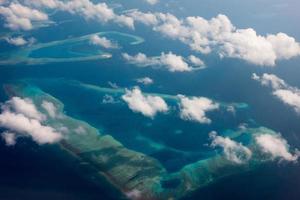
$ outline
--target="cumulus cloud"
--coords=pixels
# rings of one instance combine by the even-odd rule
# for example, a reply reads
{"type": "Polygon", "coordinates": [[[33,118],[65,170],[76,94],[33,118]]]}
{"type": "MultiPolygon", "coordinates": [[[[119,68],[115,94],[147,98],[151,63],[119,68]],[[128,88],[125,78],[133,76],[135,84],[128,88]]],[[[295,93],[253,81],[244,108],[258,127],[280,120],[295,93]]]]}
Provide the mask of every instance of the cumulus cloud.
{"type": "Polygon", "coordinates": [[[190,46],[192,50],[205,54],[216,52],[222,57],[238,58],[257,65],[266,66],[274,66],[277,60],[284,59],[288,59],[300,55],[300,45],[296,42],[294,38],[287,35],[285,33],[271,34],[264,36],[257,34],[255,30],[251,28],[243,29],[236,28],[231,22],[227,16],[221,14],[209,20],[203,18],[198,16],[194,17],[187,17],[183,19],[179,19],[174,15],[167,13],[143,13],[138,11],[134,11],[129,15],[135,20],[152,27],[154,31],[162,33],[164,36],[178,40],[190,46]]]}
{"type": "Polygon", "coordinates": [[[111,88],[116,89],[120,88],[117,83],[109,81],[108,84],[111,88]]]}
{"type": "Polygon", "coordinates": [[[185,59],[181,56],[176,55],[171,52],[170,52],[166,54],[164,53],[162,53],[160,57],[160,61],[161,65],[165,65],[169,71],[173,72],[178,71],[190,71],[193,69],[183,60],[185,59]]]}
{"type": "Polygon", "coordinates": [[[226,107],[228,108],[226,110],[231,113],[235,115],[236,114],[236,110],[234,106],[230,105],[226,107]]]}
{"type": "Polygon", "coordinates": [[[209,135],[211,140],[212,140],[211,146],[214,147],[221,147],[223,150],[225,157],[229,160],[235,163],[240,164],[246,163],[252,156],[252,151],[248,148],[242,144],[235,141],[227,137],[218,136],[216,132],[211,132],[209,135]]]}
{"type": "Polygon", "coordinates": [[[7,6],[0,6],[0,16],[1,14],[5,21],[5,27],[6,27],[13,30],[26,30],[24,31],[30,30],[34,28],[33,23],[36,22],[43,22],[48,21],[48,16],[47,14],[35,9],[22,5],[18,3],[11,3],[7,6]]]}
{"type": "Polygon", "coordinates": [[[126,53],[122,53],[123,57],[128,63],[133,64],[144,67],[150,66],[157,67],[165,67],[168,71],[173,72],[177,72],[190,71],[194,69],[187,63],[183,57],[172,53],[173,52],[166,53],[162,52],[160,56],[153,57],[149,57],[142,53],[138,53],[138,54],[132,56],[126,53]]]}
{"type": "Polygon", "coordinates": [[[279,160],[292,161],[296,162],[298,160],[300,153],[296,148],[292,154],[290,146],[284,138],[279,134],[261,133],[257,133],[253,134],[253,145],[249,146],[253,148],[250,148],[245,146],[241,143],[235,141],[228,137],[224,137],[219,135],[214,131],[209,134],[210,139],[212,140],[211,147],[219,147],[223,149],[224,154],[227,159],[235,163],[240,164],[246,163],[248,161],[253,157],[258,158],[262,160],[279,160]]]}
{"type": "Polygon", "coordinates": [[[118,45],[114,43],[105,37],[99,37],[99,36],[95,34],[96,35],[92,35],[90,39],[91,44],[103,47],[109,49],[114,48],[118,48],[118,45]]]}
{"type": "Polygon", "coordinates": [[[296,42],[294,38],[290,37],[284,33],[279,33],[275,35],[269,35],[268,34],[267,39],[272,45],[273,49],[275,52],[277,59],[289,59],[300,54],[300,48],[299,43],[296,42]]]}
{"type": "Polygon", "coordinates": [[[33,6],[40,8],[45,8],[43,7],[47,8],[52,9],[60,7],[62,4],[63,6],[63,2],[62,2],[58,0],[24,0],[25,4],[33,6]]]}
{"type": "Polygon", "coordinates": [[[147,77],[142,77],[144,78],[140,78],[136,79],[137,82],[145,85],[150,85],[154,83],[154,82],[151,78],[147,77]]]}
{"type": "Polygon", "coordinates": [[[74,131],[76,132],[74,133],[81,134],[85,134],[87,132],[85,128],[82,126],[77,127],[74,131]]]}
{"type": "Polygon", "coordinates": [[[153,5],[157,4],[159,1],[160,0],[145,0],[148,4],[153,5]]]}
{"type": "Polygon", "coordinates": [[[275,90],[277,89],[284,88],[288,87],[284,80],[280,79],[280,78],[273,74],[268,74],[264,73],[261,77],[254,73],[252,75],[252,79],[258,81],[263,85],[265,86],[269,86],[273,89],[275,90]]]}
{"type": "Polygon", "coordinates": [[[132,64],[135,64],[141,66],[149,66],[159,64],[159,62],[154,57],[150,58],[145,55],[146,54],[141,53],[135,54],[137,55],[132,56],[126,53],[123,53],[122,55],[125,60],[132,64]]]}
{"type": "Polygon", "coordinates": [[[15,133],[9,132],[5,132],[1,134],[2,139],[4,140],[7,146],[14,146],[16,143],[16,138],[17,138],[15,133]]]}
{"type": "Polygon", "coordinates": [[[263,134],[262,134],[255,137],[256,142],[260,148],[261,151],[266,154],[271,156],[272,159],[279,159],[289,161],[297,161],[299,154],[297,150],[295,154],[290,153],[289,148],[290,148],[286,140],[279,135],[263,134]]]}
{"type": "Polygon", "coordinates": [[[3,135],[4,139],[5,139],[6,143],[12,145],[17,137],[30,137],[39,144],[53,143],[57,142],[63,138],[61,133],[50,126],[44,125],[44,121],[46,120],[46,116],[38,111],[34,104],[30,99],[22,99],[18,97],[14,97],[10,100],[9,100],[2,105],[2,112],[0,115],[0,127],[7,129],[13,133],[8,133],[3,135]]]}
{"type": "Polygon", "coordinates": [[[195,121],[200,123],[204,123],[208,124],[211,123],[211,119],[209,119],[206,115],[207,112],[215,110],[219,108],[219,104],[214,102],[211,100],[207,98],[203,97],[192,97],[190,98],[182,95],[178,95],[180,101],[179,105],[180,109],[180,117],[185,120],[195,121]]]}
{"type": "Polygon", "coordinates": [[[43,101],[41,105],[47,112],[51,118],[56,118],[57,116],[57,109],[55,105],[51,102],[45,101],[43,101]]]}
{"type": "Polygon", "coordinates": [[[27,98],[23,99],[19,97],[13,97],[5,103],[2,107],[3,110],[10,110],[14,112],[22,114],[26,117],[35,119],[39,121],[41,121],[45,120],[46,116],[38,111],[36,107],[31,100],[27,98]]]}
{"type": "Polygon", "coordinates": [[[126,89],[126,93],[122,96],[122,99],[128,104],[129,108],[135,112],[137,112],[141,113],[145,116],[153,118],[158,112],[166,112],[168,111],[168,107],[166,103],[161,97],[157,96],[148,95],[144,95],[138,87],[136,87],[131,90],[126,89]]]}
{"type": "Polygon", "coordinates": [[[146,25],[150,26],[150,25],[154,26],[154,25],[158,24],[158,19],[155,14],[148,12],[149,13],[144,13],[137,10],[132,10],[134,11],[129,12],[127,15],[134,19],[135,21],[140,22],[146,25]]]}
{"type": "Polygon", "coordinates": [[[188,58],[191,63],[196,67],[201,67],[201,68],[205,67],[205,65],[204,61],[203,61],[199,58],[193,55],[190,55],[188,58]]]}
{"type": "Polygon", "coordinates": [[[95,20],[99,22],[104,23],[111,21],[116,23],[122,25],[132,28],[134,28],[134,21],[131,17],[123,15],[119,15],[115,13],[113,9],[109,7],[106,3],[95,3],[89,0],[61,1],[63,0],[27,0],[26,2],[27,4],[41,8],[56,9],[68,12],[72,14],[77,14],[84,17],[85,19],[90,20],[95,20]]]}
{"type": "Polygon", "coordinates": [[[42,125],[39,120],[28,118],[22,114],[17,114],[12,112],[6,111],[1,114],[0,115],[0,126],[19,133],[25,135],[23,136],[28,136],[32,137],[33,140],[39,144],[54,143],[62,139],[62,135],[51,127],[42,125]]]}
{"type": "Polygon", "coordinates": [[[142,192],[136,189],[133,189],[133,190],[126,192],[125,195],[130,199],[141,199],[142,193],[142,192]]]}
{"type": "Polygon", "coordinates": [[[17,36],[19,37],[8,37],[4,38],[6,42],[12,45],[17,46],[29,45],[33,44],[36,40],[34,38],[30,38],[27,40],[21,36],[17,36]]]}
{"type": "Polygon", "coordinates": [[[103,96],[102,103],[105,104],[113,104],[118,103],[117,99],[116,101],[115,98],[112,96],[107,94],[103,96]]]}
{"type": "Polygon", "coordinates": [[[27,42],[23,37],[16,37],[14,38],[5,38],[6,41],[10,44],[17,46],[22,46],[28,43],[27,42]]]}
{"type": "Polygon", "coordinates": [[[297,113],[300,113],[300,94],[299,90],[295,91],[291,90],[277,90],[272,93],[284,103],[287,105],[291,106],[297,113]]]}
{"type": "Polygon", "coordinates": [[[268,86],[272,88],[273,92],[272,92],[275,97],[276,97],[285,104],[291,107],[298,113],[300,113],[300,91],[298,88],[290,86],[286,82],[275,75],[271,74],[266,74],[266,73],[259,77],[256,73],[252,75],[252,79],[253,79],[260,82],[263,86],[268,86]]]}

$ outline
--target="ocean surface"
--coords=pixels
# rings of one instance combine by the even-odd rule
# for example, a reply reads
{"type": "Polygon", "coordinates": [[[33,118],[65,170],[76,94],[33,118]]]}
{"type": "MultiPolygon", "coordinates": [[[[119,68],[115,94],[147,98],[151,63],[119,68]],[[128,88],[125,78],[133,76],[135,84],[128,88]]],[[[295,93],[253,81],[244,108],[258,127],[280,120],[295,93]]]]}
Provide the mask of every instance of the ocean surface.
{"type": "MultiPolygon", "coordinates": [[[[247,123],[249,127],[265,126],[281,134],[293,148],[300,148],[300,130],[299,115],[272,96],[270,89],[260,85],[251,79],[252,73],[274,73],[296,87],[300,87],[300,57],[286,61],[279,61],[276,68],[262,68],[236,59],[220,58],[214,54],[201,57],[208,67],[204,69],[191,72],[171,73],[167,70],[137,67],[124,62],[121,53],[135,54],[141,52],[151,56],[156,56],[162,51],[167,52],[171,51],[186,57],[192,53],[188,47],[180,42],[167,39],[150,30],[138,25],[134,31],[114,25],[103,25],[84,20],[79,17],[58,12],[53,14],[53,18],[61,22],[55,26],[34,30],[31,35],[38,39],[39,43],[46,43],[82,37],[94,33],[107,33],[107,37],[119,43],[122,48],[114,50],[100,50],[90,46],[87,41],[68,42],[36,50],[24,57],[25,50],[10,46],[4,41],[0,40],[1,61],[7,61],[5,65],[0,65],[0,85],[22,81],[32,84],[61,101],[64,105],[64,111],[66,115],[83,121],[98,129],[101,133],[111,135],[127,148],[146,154],[156,159],[170,172],[176,172],[186,165],[216,154],[209,146],[208,134],[212,131],[223,133],[229,130],[234,130],[241,124],[247,123]],[[122,89],[139,86],[143,92],[174,96],[178,94],[209,97],[222,104],[248,105],[236,108],[236,112],[232,113],[222,109],[218,112],[207,113],[213,121],[210,125],[181,120],[176,109],[179,103],[171,99],[166,100],[172,109],[166,114],[159,114],[153,119],[131,111],[121,98],[112,85],[122,89]],[[112,58],[105,58],[81,60],[71,60],[75,57],[92,56],[96,53],[111,54],[112,58]],[[138,84],[135,79],[146,76],[154,80],[155,84],[146,86],[138,84]],[[23,63],[27,58],[52,58],[37,61],[37,63],[23,63]],[[114,97],[114,102],[108,103],[102,102],[106,94],[114,97]],[[68,61],[55,60],[68,57],[68,61]],[[104,89],[112,89],[111,93],[104,89]],[[135,40],[141,41],[134,45],[135,40]]],[[[0,139],[0,199],[6,200],[63,199],[80,200],[121,199],[114,188],[103,183],[95,184],[84,178],[84,172],[76,167],[76,162],[70,159],[55,146],[47,145],[40,146],[28,139],[20,139],[15,147],[7,147],[0,139]]],[[[184,198],[186,200],[217,200],[221,199],[266,200],[298,200],[300,196],[300,176],[298,163],[281,163],[273,162],[261,166],[256,169],[224,177],[196,191],[184,198]]],[[[229,1],[229,7],[217,1],[203,2],[206,6],[193,7],[195,1],[189,0],[185,3],[176,1],[184,10],[179,10],[177,4],[170,2],[171,10],[180,16],[193,15],[200,15],[208,18],[222,12],[232,18],[235,24],[241,27],[253,27],[261,34],[283,30],[300,41],[300,32],[296,19],[286,23],[290,16],[288,13],[271,17],[261,17],[244,12],[246,5],[239,10],[240,3],[229,1]],[[243,17],[234,18],[242,13],[243,17]]],[[[254,6],[256,1],[249,5],[249,9],[260,14],[267,11],[258,6],[254,6]]],[[[2,88],[0,94],[0,101],[3,102],[9,99],[2,88]]],[[[138,2],[128,1],[128,8],[138,2]]],[[[1,33],[6,34],[7,30],[2,27],[1,33]]]]}

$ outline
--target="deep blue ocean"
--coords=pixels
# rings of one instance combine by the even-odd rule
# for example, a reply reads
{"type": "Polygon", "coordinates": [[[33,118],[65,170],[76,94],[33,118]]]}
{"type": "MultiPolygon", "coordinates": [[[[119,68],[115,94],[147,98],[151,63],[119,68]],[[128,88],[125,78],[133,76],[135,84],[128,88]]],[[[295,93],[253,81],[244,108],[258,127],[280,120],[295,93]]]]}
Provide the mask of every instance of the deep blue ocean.
{"type": "MultiPolygon", "coordinates": [[[[39,64],[35,65],[17,64],[0,66],[0,85],[25,79],[61,101],[64,105],[66,114],[70,116],[84,121],[99,129],[101,133],[110,134],[128,148],[145,153],[159,160],[169,172],[177,171],[185,165],[210,156],[208,133],[213,130],[221,132],[228,129],[233,129],[243,123],[255,126],[264,126],[281,133],[292,147],[300,148],[300,130],[299,115],[272,96],[270,89],[260,85],[251,79],[252,73],[274,73],[293,86],[300,87],[300,57],[286,61],[279,61],[276,68],[264,68],[234,59],[220,59],[218,55],[200,56],[209,67],[194,72],[172,73],[168,71],[149,68],[141,68],[125,63],[120,53],[134,54],[141,52],[151,56],[170,51],[186,57],[193,53],[186,45],[163,37],[139,24],[134,31],[114,25],[103,25],[90,21],[86,21],[79,17],[58,12],[51,17],[56,20],[73,19],[57,25],[35,30],[30,34],[41,43],[86,35],[97,32],[117,31],[142,37],[146,42],[133,46],[120,37],[114,37],[122,46],[122,50],[112,50],[113,58],[88,61],[39,64]],[[109,89],[111,82],[122,88],[130,88],[137,85],[135,79],[146,76],[152,78],[156,83],[148,86],[139,85],[144,92],[174,95],[181,94],[191,96],[205,96],[220,102],[245,103],[249,105],[247,109],[237,110],[236,115],[223,112],[209,113],[208,116],[213,119],[212,124],[206,125],[181,120],[173,108],[168,114],[159,114],[154,120],[132,112],[118,96],[113,96],[122,103],[110,104],[102,104],[104,93],[74,84],[79,82],[109,89]],[[162,150],[153,151],[150,144],[163,146],[162,150]]],[[[79,200],[119,199],[111,187],[104,185],[95,185],[84,178],[72,160],[66,160],[64,155],[51,145],[40,146],[27,139],[21,139],[16,146],[8,147],[0,139],[0,200],[64,199],[79,200]]],[[[229,176],[199,190],[184,199],[189,200],[217,200],[221,199],[266,200],[300,200],[300,181],[299,164],[270,163],[252,171],[229,176]]],[[[238,27],[252,27],[262,34],[283,31],[300,41],[300,30],[296,20],[288,13],[283,13],[270,17],[259,17],[259,14],[271,12],[272,8],[264,8],[255,5],[258,1],[241,6],[238,2],[232,0],[228,5],[215,1],[197,3],[197,8],[193,6],[196,0],[188,0],[184,3],[178,1],[170,2],[171,11],[179,16],[198,15],[209,18],[221,12],[229,16],[238,27]],[[177,9],[180,2],[185,9],[177,9]]],[[[13,55],[17,49],[7,44],[2,39],[0,51],[13,55]]],[[[35,56],[47,55],[56,57],[57,50],[51,48],[35,56]]],[[[8,98],[1,88],[0,93],[0,101],[4,102],[8,98]]],[[[126,6],[133,7],[137,2],[130,0],[126,6]]],[[[151,8],[165,12],[165,8],[155,7],[151,8]]],[[[173,102],[168,102],[173,107],[178,105],[173,102]]],[[[139,4],[142,9],[148,9],[139,4]]],[[[7,32],[3,27],[1,32],[7,32]]]]}

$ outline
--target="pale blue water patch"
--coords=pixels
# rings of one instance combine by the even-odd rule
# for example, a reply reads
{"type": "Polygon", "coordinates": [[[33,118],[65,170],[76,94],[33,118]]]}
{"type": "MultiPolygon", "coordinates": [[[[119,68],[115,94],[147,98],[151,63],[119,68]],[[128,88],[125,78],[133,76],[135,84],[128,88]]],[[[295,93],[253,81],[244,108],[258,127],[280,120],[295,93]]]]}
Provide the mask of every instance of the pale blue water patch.
{"type": "Polygon", "coordinates": [[[22,48],[15,51],[0,55],[4,58],[0,62],[1,65],[8,64],[26,63],[29,64],[44,64],[54,62],[86,61],[100,59],[104,59],[112,57],[111,53],[106,48],[105,50],[98,46],[90,44],[90,39],[92,35],[104,36],[108,38],[122,46],[131,45],[136,45],[140,44],[144,42],[143,38],[137,36],[119,32],[113,31],[108,32],[99,32],[78,37],[62,40],[45,43],[40,43],[27,47],[22,48]]]}
{"type": "Polygon", "coordinates": [[[87,44],[86,41],[80,41],[76,42],[64,44],[61,44],[47,47],[43,47],[39,49],[33,50],[29,55],[29,57],[34,58],[45,58],[49,57],[54,58],[66,58],[79,57],[83,57],[97,54],[101,54],[105,53],[103,52],[98,48],[96,46],[90,45],[87,44]]]}

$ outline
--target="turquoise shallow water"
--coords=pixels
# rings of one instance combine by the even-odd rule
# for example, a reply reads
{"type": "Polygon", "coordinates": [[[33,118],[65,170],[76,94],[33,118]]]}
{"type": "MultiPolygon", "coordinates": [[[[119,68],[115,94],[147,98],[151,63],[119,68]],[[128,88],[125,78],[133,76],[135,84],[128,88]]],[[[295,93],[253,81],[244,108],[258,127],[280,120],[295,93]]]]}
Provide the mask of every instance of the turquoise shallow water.
{"type": "Polygon", "coordinates": [[[100,37],[106,37],[111,40],[115,43],[124,46],[136,45],[140,44],[144,42],[143,38],[137,36],[119,32],[99,32],[78,37],[61,40],[53,41],[47,43],[33,44],[25,48],[14,50],[9,53],[4,53],[1,55],[3,58],[0,63],[2,65],[7,65],[20,63],[29,64],[44,64],[50,62],[60,62],[85,61],[111,58],[111,53],[106,49],[96,45],[91,44],[91,38],[93,35],[97,35],[100,37]]]}

